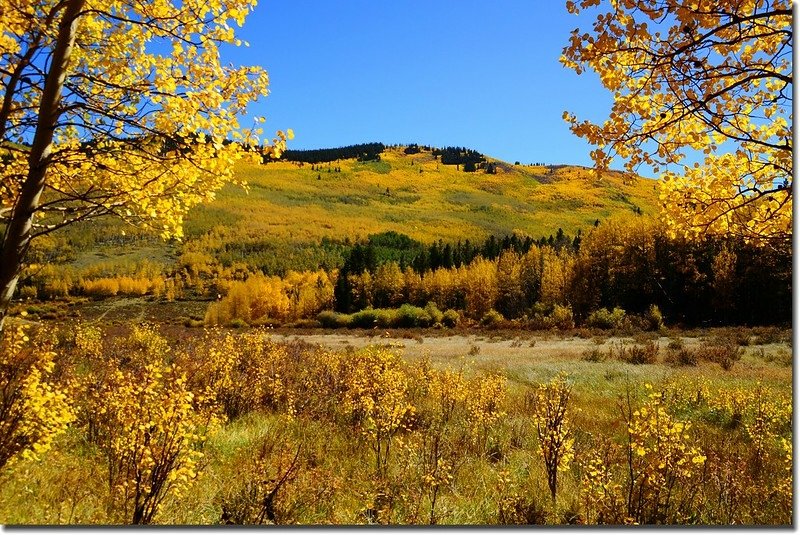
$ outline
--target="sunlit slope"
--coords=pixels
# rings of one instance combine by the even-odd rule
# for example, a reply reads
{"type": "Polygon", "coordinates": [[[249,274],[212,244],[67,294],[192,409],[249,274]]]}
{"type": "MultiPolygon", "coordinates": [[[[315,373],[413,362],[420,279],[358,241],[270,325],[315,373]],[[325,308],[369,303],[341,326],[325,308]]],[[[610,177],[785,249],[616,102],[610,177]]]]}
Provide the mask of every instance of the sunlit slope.
{"type": "Polygon", "coordinates": [[[263,165],[241,165],[237,172],[249,182],[249,192],[230,185],[220,192],[215,202],[193,209],[186,221],[187,238],[191,240],[215,228],[227,227],[225,234],[304,243],[315,242],[323,238],[365,237],[372,233],[390,230],[401,232],[424,242],[441,239],[448,241],[483,238],[490,234],[505,235],[516,231],[536,237],[554,234],[559,227],[569,234],[591,227],[597,219],[602,220],[616,213],[631,213],[638,208],[647,217],[655,214],[657,196],[654,180],[639,178],[625,181],[620,173],[607,173],[599,179],[589,169],[570,166],[525,166],[496,161],[496,174],[488,174],[481,170],[471,173],[438,162],[429,152],[407,155],[400,149],[386,149],[378,163],[347,160],[317,165],[280,162],[263,165]]]}

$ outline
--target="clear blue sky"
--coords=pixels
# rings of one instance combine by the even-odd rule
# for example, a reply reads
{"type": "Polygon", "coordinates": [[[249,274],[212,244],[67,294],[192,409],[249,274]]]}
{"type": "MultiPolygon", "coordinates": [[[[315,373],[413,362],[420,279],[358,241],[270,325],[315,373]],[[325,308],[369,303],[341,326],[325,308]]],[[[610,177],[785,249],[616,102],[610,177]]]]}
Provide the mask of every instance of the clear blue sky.
{"type": "Polygon", "coordinates": [[[266,68],[271,78],[271,95],[251,108],[254,114],[266,116],[265,134],[292,127],[297,137],[289,146],[296,149],[330,147],[371,141],[465,146],[507,161],[589,164],[589,145],[571,134],[561,116],[566,109],[585,119],[603,120],[612,100],[593,74],[577,75],[557,62],[571,30],[588,22],[566,12],[563,0],[408,0],[387,1],[379,0],[261,0],[237,35],[250,42],[250,48],[224,49],[224,59],[237,64],[258,64],[266,68]]]}

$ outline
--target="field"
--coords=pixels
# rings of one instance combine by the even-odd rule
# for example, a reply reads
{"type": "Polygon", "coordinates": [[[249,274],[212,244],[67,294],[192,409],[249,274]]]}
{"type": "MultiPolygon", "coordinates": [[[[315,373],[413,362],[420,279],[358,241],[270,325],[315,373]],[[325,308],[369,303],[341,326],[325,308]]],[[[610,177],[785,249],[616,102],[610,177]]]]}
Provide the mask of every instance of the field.
{"type": "Polygon", "coordinates": [[[77,419],[36,460],[22,459],[5,471],[0,489],[0,521],[5,524],[112,523],[137,521],[136,508],[154,513],[144,521],[161,524],[289,523],[312,524],[428,524],[607,523],[788,524],[791,520],[791,371],[791,332],[773,328],[614,333],[581,329],[569,332],[393,330],[385,331],[312,332],[256,330],[243,333],[124,326],[104,327],[99,323],[75,325],[57,335],[54,383],[71,391],[77,419]],[[169,406],[188,391],[202,398],[176,422],[155,406],[169,406]],[[157,471],[167,466],[176,477],[164,476],[163,492],[151,492],[157,471]],[[145,433],[129,415],[144,411],[154,427],[145,433]],[[104,395],[89,388],[103,377],[118,385],[104,395]],[[733,361],[714,360],[714,354],[733,351],[733,361]],[[650,351],[640,364],[631,348],[650,351]],[[191,433],[195,439],[174,443],[180,433],[191,433]],[[125,485],[126,478],[143,482],[142,488],[125,485]],[[566,409],[563,421],[551,417],[560,408],[566,409]]]}

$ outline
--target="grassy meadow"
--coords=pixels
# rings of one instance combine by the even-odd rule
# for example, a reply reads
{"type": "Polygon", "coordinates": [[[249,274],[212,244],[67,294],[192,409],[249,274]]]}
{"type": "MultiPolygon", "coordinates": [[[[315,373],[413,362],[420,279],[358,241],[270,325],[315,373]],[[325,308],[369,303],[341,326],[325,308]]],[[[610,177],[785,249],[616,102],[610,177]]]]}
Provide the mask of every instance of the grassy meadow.
{"type": "Polygon", "coordinates": [[[67,427],[33,458],[21,458],[4,468],[0,488],[0,521],[5,524],[112,524],[121,523],[190,524],[787,524],[791,522],[792,366],[790,332],[778,329],[723,329],[630,334],[583,330],[568,333],[399,331],[338,333],[253,330],[243,333],[160,327],[81,325],[38,333],[39,347],[53,352],[54,368],[46,375],[56,392],[68,392],[73,415],[67,427]],[[728,352],[730,362],[713,357],[728,352]]]}

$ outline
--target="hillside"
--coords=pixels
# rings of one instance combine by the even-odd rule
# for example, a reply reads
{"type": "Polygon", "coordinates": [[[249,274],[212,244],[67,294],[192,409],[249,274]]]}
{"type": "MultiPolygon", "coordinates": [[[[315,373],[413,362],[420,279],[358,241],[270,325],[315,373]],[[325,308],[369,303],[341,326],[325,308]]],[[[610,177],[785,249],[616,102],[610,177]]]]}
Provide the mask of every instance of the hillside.
{"type": "Polygon", "coordinates": [[[458,171],[454,165],[441,165],[429,151],[408,155],[396,148],[386,150],[377,162],[359,162],[353,159],[315,165],[286,162],[275,162],[260,166],[242,165],[238,171],[250,184],[250,193],[233,186],[225,188],[215,202],[195,209],[187,220],[186,231],[189,238],[197,237],[218,225],[233,227],[246,234],[299,242],[317,241],[323,237],[353,238],[387,230],[399,231],[425,243],[442,238],[446,241],[509,234],[515,231],[537,237],[555,233],[559,227],[569,234],[591,227],[596,219],[604,219],[615,213],[630,212],[638,206],[644,214],[654,214],[656,207],[655,183],[651,180],[638,179],[626,184],[619,173],[607,173],[598,181],[589,169],[571,166],[517,166],[491,159],[496,165],[496,174],[458,171]]]}
{"type": "Polygon", "coordinates": [[[241,164],[237,171],[249,184],[248,190],[235,186],[226,186],[212,203],[195,208],[187,217],[185,242],[168,244],[109,219],[70,227],[48,244],[67,262],[61,267],[74,270],[73,276],[118,275],[169,266],[187,252],[217,259],[225,265],[242,262],[267,272],[340,266],[346,245],[380,231],[397,231],[427,244],[433,241],[482,240],[490,235],[503,236],[514,232],[538,238],[555,234],[560,227],[569,235],[590,229],[596,220],[640,210],[645,217],[656,214],[656,182],[641,178],[625,181],[621,173],[609,172],[598,179],[589,168],[570,166],[514,165],[487,157],[497,172],[466,172],[459,166],[442,164],[429,150],[407,155],[398,147],[385,149],[378,161],[342,160],[319,164],[279,161],[261,165],[241,164]]]}

